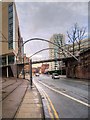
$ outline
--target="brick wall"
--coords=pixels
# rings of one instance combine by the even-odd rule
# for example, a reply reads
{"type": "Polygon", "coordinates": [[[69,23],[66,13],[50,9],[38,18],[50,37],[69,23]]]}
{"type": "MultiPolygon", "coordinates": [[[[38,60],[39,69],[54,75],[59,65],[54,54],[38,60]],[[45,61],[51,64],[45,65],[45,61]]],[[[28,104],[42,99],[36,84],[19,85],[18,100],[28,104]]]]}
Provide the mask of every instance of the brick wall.
{"type": "Polygon", "coordinates": [[[80,61],[76,61],[74,58],[70,58],[66,60],[66,75],[69,79],[69,77],[72,78],[89,79],[88,80],[90,79],[90,49],[87,50],[82,52],[78,58],[80,61]]]}

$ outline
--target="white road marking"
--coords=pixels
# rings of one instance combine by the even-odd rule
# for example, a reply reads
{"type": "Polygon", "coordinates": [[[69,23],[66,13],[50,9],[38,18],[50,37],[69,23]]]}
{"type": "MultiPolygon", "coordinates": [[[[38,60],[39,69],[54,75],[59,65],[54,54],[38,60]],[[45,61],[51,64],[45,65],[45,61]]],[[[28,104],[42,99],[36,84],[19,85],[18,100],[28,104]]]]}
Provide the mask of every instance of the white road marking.
{"type": "Polygon", "coordinates": [[[43,85],[52,90],[60,94],[73,100],[84,105],[88,107],[90,107],[90,105],[89,104],[75,98],[64,93],[53,88],[40,81],[38,82],[42,84],[43,84],[43,85]]]}
{"type": "Polygon", "coordinates": [[[44,90],[43,88],[39,86],[35,81],[34,84],[34,85],[38,87],[36,88],[40,88],[37,90],[40,90],[41,95],[43,95],[46,101],[46,103],[48,110],[50,117],[51,115],[52,120],[54,120],[54,118],[55,115],[55,119],[56,118],[58,119],[56,120],[60,120],[60,119],[57,112],[56,111],[56,110],[53,104],[48,95],[44,90]],[[53,117],[53,114],[54,112],[54,115],[53,117]],[[52,111],[53,111],[53,112],[52,114],[52,111]],[[51,110],[51,109],[52,109],[52,110],[51,110]]]}

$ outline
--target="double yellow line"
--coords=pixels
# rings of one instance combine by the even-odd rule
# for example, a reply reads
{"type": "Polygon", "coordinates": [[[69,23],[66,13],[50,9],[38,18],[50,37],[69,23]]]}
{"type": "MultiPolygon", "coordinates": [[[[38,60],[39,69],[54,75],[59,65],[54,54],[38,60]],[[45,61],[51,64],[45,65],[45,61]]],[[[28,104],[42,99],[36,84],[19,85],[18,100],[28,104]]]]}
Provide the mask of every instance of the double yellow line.
{"type": "Polygon", "coordinates": [[[42,90],[44,94],[44,96],[47,102],[47,105],[49,113],[52,119],[57,118],[59,120],[60,120],[58,115],[51,100],[50,99],[47,93],[42,89],[42,90]],[[54,113],[54,115],[52,114],[54,113]],[[53,110],[53,113],[52,112],[53,110]]]}
{"type": "Polygon", "coordinates": [[[55,108],[51,100],[50,99],[50,98],[46,92],[44,91],[46,90],[42,90],[44,89],[37,84],[39,83],[34,82],[35,86],[37,86],[38,89],[41,94],[44,98],[45,99],[48,110],[49,114],[51,119],[54,120],[56,118],[58,120],[60,120],[57,112],[55,109],[55,108]]]}

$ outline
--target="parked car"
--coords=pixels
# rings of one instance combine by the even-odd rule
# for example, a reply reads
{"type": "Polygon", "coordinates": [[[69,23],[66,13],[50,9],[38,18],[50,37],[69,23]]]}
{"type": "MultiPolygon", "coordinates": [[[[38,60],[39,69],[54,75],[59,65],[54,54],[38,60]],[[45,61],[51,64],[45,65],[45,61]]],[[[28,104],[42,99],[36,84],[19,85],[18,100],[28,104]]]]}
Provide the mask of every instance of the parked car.
{"type": "Polygon", "coordinates": [[[53,73],[52,75],[52,79],[59,79],[61,77],[57,74],[59,73],[53,73]]]}
{"type": "Polygon", "coordinates": [[[35,76],[39,76],[39,73],[36,73],[35,76]]]}

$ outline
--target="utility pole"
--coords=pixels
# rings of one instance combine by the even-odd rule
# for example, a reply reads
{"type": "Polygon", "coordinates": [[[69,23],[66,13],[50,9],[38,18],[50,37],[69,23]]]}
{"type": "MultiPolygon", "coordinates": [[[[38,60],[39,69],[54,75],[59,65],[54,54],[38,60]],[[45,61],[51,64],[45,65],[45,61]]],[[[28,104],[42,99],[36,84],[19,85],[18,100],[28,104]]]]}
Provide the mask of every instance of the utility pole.
{"type": "Polygon", "coordinates": [[[32,59],[30,59],[30,85],[32,89],[32,59]]]}

